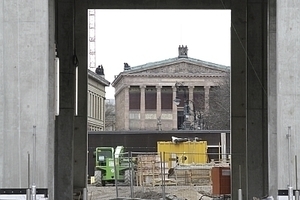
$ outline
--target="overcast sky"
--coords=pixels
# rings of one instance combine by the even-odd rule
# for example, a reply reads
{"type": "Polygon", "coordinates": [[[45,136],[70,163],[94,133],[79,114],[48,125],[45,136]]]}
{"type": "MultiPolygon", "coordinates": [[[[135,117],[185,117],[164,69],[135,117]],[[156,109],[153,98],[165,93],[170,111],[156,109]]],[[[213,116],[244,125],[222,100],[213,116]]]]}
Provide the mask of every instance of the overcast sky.
{"type": "MultiPolygon", "coordinates": [[[[230,66],[230,10],[97,10],[96,15],[96,65],[103,65],[104,69],[105,77],[111,84],[114,80],[114,76],[123,71],[125,61],[132,67],[152,62],[173,58],[178,56],[178,46],[183,45],[188,47],[188,56],[193,58],[224,65],[230,66]]],[[[114,99],[114,90],[111,86],[106,88],[106,99],[114,99]]]]}

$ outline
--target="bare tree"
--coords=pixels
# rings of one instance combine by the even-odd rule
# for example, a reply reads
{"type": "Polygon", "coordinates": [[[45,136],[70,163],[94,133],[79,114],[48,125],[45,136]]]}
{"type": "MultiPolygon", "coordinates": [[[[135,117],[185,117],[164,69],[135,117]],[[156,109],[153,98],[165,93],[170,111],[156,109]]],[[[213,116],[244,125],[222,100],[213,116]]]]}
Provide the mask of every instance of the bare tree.
{"type": "Polygon", "coordinates": [[[198,98],[194,100],[194,105],[196,122],[194,122],[195,126],[199,129],[220,130],[230,130],[230,72],[227,72],[224,77],[223,80],[219,82],[219,85],[210,88],[209,95],[209,101],[208,108],[205,108],[205,98],[204,94],[200,94],[198,98]]]}
{"type": "Polygon", "coordinates": [[[228,72],[221,83],[217,87],[211,88],[209,102],[209,106],[208,113],[206,113],[207,122],[208,129],[219,130],[229,130],[230,128],[230,72],[228,72]]]}
{"type": "Polygon", "coordinates": [[[115,106],[114,102],[110,101],[106,101],[105,104],[105,124],[106,130],[114,130],[115,122],[115,106]]]}

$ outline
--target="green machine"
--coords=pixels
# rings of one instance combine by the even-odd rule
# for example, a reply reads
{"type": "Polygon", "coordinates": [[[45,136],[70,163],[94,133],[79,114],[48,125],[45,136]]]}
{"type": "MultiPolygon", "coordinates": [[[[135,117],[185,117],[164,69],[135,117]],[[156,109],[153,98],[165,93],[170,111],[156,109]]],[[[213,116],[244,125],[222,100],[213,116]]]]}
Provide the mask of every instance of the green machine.
{"type": "Polygon", "coordinates": [[[133,180],[134,174],[132,170],[129,169],[133,168],[132,169],[134,168],[130,166],[133,164],[128,161],[130,161],[129,156],[125,157],[124,148],[123,146],[118,146],[114,149],[113,147],[97,147],[94,153],[96,160],[94,178],[95,176],[95,185],[98,186],[105,186],[107,183],[114,184],[116,180],[119,182],[123,182],[124,184],[129,185],[131,184],[131,180],[133,180]],[[114,159],[115,156],[115,161],[114,159]]]}

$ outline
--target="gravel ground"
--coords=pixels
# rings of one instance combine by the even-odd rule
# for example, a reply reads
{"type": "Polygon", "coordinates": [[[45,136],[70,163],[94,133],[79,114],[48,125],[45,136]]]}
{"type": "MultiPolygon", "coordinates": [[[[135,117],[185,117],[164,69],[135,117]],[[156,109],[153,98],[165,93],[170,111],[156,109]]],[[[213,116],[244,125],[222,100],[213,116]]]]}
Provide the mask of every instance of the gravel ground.
{"type": "MultiPolygon", "coordinates": [[[[201,186],[165,186],[165,194],[167,198],[178,197],[173,199],[182,200],[199,200],[201,197],[201,200],[211,200],[212,198],[206,196],[210,196],[211,190],[210,186],[199,187],[201,186]]],[[[107,200],[116,199],[116,187],[114,186],[97,187],[89,184],[88,189],[88,200],[107,200]]],[[[134,186],[133,191],[134,198],[147,199],[158,200],[163,198],[162,186],[148,187],[134,186]]],[[[125,197],[129,198],[131,196],[131,192],[130,187],[124,186],[118,186],[118,197],[125,197]]]]}

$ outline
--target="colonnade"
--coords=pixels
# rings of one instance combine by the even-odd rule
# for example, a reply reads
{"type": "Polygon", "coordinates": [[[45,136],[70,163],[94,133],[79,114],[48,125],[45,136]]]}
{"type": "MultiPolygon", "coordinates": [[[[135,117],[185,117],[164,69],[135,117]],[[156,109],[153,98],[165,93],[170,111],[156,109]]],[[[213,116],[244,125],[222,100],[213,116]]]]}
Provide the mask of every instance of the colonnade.
{"type": "MultiPolygon", "coordinates": [[[[177,94],[177,89],[175,85],[173,86],[168,85],[166,86],[161,85],[157,85],[155,86],[156,90],[156,118],[162,120],[170,120],[170,123],[172,123],[172,128],[173,130],[177,130],[177,122],[178,110],[184,109],[176,106],[177,105],[172,104],[171,109],[172,107],[172,116],[171,118],[165,115],[164,116],[164,111],[162,109],[162,103],[163,99],[162,94],[162,88],[165,87],[171,87],[172,89],[172,97],[173,101],[176,98],[177,94]]],[[[144,131],[146,128],[145,124],[147,120],[146,117],[147,110],[146,109],[146,93],[147,85],[141,85],[140,87],[139,85],[140,91],[140,110],[139,114],[140,126],[139,128],[144,131]]],[[[129,105],[131,100],[130,99],[130,87],[133,87],[131,86],[126,86],[125,89],[125,126],[125,130],[130,130],[130,107],[129,105]]],[[[188,97],[187,97],[190,108],[193,108],[194,94],[194,88],[197,86],[191,85],[190,85],[186,87],[188,91],[188,97]]],[[[200,87],[204,87],[205,94],[204,101],[205,103],[204,108],[205,108],[204,112],[208,112],[209,108],[209,96],[210,86],[202,86],[200,87]]]]}

